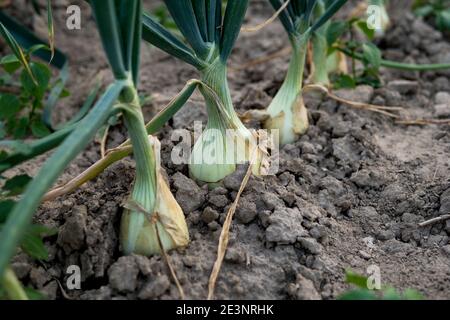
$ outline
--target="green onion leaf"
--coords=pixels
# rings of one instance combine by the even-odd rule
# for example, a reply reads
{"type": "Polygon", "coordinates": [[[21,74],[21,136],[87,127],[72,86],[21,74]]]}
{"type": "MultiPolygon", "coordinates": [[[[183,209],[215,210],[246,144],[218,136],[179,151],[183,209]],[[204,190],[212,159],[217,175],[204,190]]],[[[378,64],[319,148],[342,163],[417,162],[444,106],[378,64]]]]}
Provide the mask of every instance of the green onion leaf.
{"type": "Polygon", "coordinates": [[[124,56],[126,56],[123,50],[123,41],[117,16],[114,0],[93,0],[91,3],[103,44],[106,53],[116,79],[122,80],[127,79],[126,67],[124,63],[124,56]]]}
{"type": "Polygon", "coordinates": [[[206,0],[192,0],[192,4],[196,19],[199,30],[202,37],[205,42],[208,42],[207,18],[206,5],[206,0]]]}
{"type": "Polygon", "coordinates": [[[196,18],[192,4],[192,0],[164,0],[169,11],[172,17],[176,23],[181,32],[196,53],[198,55],[202,57],[208,54],[208,48],[205,42],[202,37],[201,33],[197,24],[197,18],[196,18]]]}
{"type": "Polygon", "coordinates": [[[220,47],[220,55],[223,62],[227,62],[229,55],[230,55],[240,31],[245,15],[248,5],[248,0],[228,0],[228,1],[224,18],[222,35],[220,47]]]}
{"type": "Polygon", "coordinates": [[[160,24],[153,19],[147,14],[143,14],[143,25],[142,36],[144,40],[154,45],[173,56],[192,65],[198,69],[204,68],[203,62],[199,58],[195,56],[195,53],[182,42],[173,35],[168,31],[160,24]]]}
{"type": "MultiPolygon", "coordinates": [[[[282,24],[286,31],[290,34],[294,32],[294,25],[292,21],[288,11],[284,10],[280,13],[279,18],[282,24]]],[[[281,8],[282,4],[281,0],[269,0],[275,11],[277,11],[281,8]]]]}

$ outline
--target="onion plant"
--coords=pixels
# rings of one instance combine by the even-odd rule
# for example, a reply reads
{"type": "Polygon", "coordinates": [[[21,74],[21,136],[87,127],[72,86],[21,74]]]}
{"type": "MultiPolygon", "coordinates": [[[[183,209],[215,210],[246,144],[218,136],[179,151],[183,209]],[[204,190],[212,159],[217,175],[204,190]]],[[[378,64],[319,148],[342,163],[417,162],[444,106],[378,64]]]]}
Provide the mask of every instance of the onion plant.
{"type": "MultiPolygon", "coordinates": [[[[337,0],[331,1],[324,11],[316,18],[314,14],[316,8],[320,1],[314,0],[291,0],[285,9],[280,13],[279,17],[282,24],[288,35],[290,43],[292,47],[292,54],[287,74],[285,79],[281,87],[269,106],[267,110],[269,118],[264,122],[267,129],[278,129],[280,133],[280,143],[285,144],[294,142],[301,134],[305,133],[309,126],[308,121],[307,111],[304,105],[301,93],[302,89],[303,76],[308,45],[314,33],[328,21],[347,1],[345,0],[337,0]]],[[[286,0],[269,0],[275,10],[279,10],[286,0]]],[[[320,68],[324,66],[316,66],[320,68]]]]}
{"type": "MultiPolygon", "coordinates": [[[[9,260],[15,254],[15,250],[32,218],[33,213],[37,209],[44,194],[54,183],[69,163],[82,151],[111,116],[121,112],[128,130],[136,163],[136,176],[130,198],[126,203],[121,226],[121,242],[123,251],[127,254],[133,252],[148,255],[186,245],[188,241],[187,227],[182,212],[161,175],[158,162],[158,147],[154,139],[149,138],[138,97],[137,90],[139,75],[142,5],[140,0],[90,0],[102,42],[115,79],[103,93],[91,110],[72,130],[46,162],[37,175],[28,185],[20,200],[12,209],[0,232],[0,277],[8,276],[6,272],[9,260]]],[[[164,112],[152,122],[153,129],[161,128],[171,115],[164,112]]]]}
{"type": "Polygon", "coordinates": [[[189,168],[191,176],[196,180],[211,183],[216,183],[235,171],[238,160],[249,161],[255,144],[254,136],[241,122],[234,109],[227,80],[227,62],[239,33],[248,5],[248,0],[228,0],[223,14],[223,0],[164,0],[166,5],[173,19],[184,38],[183,42],[149,15],[144,15],[143,38],[152,44],[173,56],[195,67],[200,73],[202,82],[198,84],[200,91],[204,97],[208,116],[208,121],[205,129],[194,145],[189,168]]]}

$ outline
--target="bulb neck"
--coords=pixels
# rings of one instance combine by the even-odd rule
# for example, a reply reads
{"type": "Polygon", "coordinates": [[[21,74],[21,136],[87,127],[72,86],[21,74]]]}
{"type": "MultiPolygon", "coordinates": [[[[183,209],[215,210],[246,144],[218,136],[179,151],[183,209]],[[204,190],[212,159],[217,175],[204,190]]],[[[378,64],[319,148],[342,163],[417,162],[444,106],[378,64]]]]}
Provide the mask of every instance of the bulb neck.
{"type": "Polygon", "coordinates": [[[247,130],[235,112],[228,84],[227,73],[227,67],[218,56],[210,65],[201,72],[202,82],[210,88],[215,93],[214,97],[206,88],[201,88],[201,92],[205,99],[206,106],[209,120],[208,123],[213,121],[217,123],[224,122],[224,114],[227,119],[223,125],[225,128],[229,128],[243,130],[247,130]],[[224,110],[220,110],[222,106],[224,110]],[[221,106],[218,105],[219,102],[221,106]]]}
{"type": "Polygon", "coordinates": [[[280,140],[281,144],[291,143],[295,141],[297,137],[306,131],[308,126],[307,115],[301,96],[303,78],[303,74],[305,63],[309,36],[305,35],[291,37],[292,48],[292,55],[286,78],[278,92],[267,109],[269,116],[264,125],[266,129],[275,129],[279,130],[280,140]]]}
{"type": "Polygon", "coordinates": [[[303,36],[291,36],[290,39],[292,47],[292,53],[290,62],[284,82],[275,96],[268,108],[268,113],[273,117],[283,111],[287,114],[293,103],[302,90],[303,77],[307,50],[307,46],[309,37],[303,36]]]}
{"type": "Polygon", "coordinates": [[[127,103],[123,113],[124,121],[128,131],[133,148],[133,152],[136,164],[136,175],[131,198],[141,206],[148,212],[152,212],[155,206],[157,186],[156,169],[156,161],[153,149],[150,143],[146,129],[137,91],[134,88],[132,99],[127,103]]]}

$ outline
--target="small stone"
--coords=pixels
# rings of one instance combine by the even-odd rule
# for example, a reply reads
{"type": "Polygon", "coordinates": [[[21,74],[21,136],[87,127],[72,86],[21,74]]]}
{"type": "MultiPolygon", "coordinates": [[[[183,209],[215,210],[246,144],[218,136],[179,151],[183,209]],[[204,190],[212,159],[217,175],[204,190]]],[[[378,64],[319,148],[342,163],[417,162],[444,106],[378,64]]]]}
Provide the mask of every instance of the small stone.
{"type": "Polygon", "coordinates": [[[308,251],[312,254],[316,255],[321,253],[322,248],[321,246],[315,239],[311,238],[301,238],[297,240],[300,244],[300,246],[308,251]]]}
{"type": "Polygon", "coordinates": [[[326,227],[321,225],[318,225],[309,230],[310,235],[311,235],[314,239],[322,241],[326,240],[328,235],[327,234],[327,229],[326,227]]]}
{"type": "Polygon", "coordinates": [[[386,101],[382,96],[378,95],[377,96],[376,95],[372,101],[372,104],[382,106],[386,105],[386,101]]]}
{"type": "Polygon", "coordinates": [[[191,212],[187,217],[187,221],[192,223],[192,224],[196,225],[200,222],[201,218],[201,213],[198,211],[193,211],[195,212],[191,212]]]}
{"type": "Polygon", "coordinates": [[[138,298],[142,300],[154,299],[159,297],[165,293],[170,287],[170,282],[167,276],[166,275],[162,275],[153,279],[146,283],[139,293],[138,298]]]}
{"type": "Polygon", "coordinates": [[[70,253],[70,252],[79,250],[83,247],[85,238],[86,223],[87,215],[87,207],[83,205],[81,206],[77,206],[73,208],[71,215],[62,226],[59,231],[57,240],[57,244],[63,248],[66,254],[70,253]]]}
{"type": "Polygon", "coordinates": [[[339,138],[343,137],[349,133],[352,127],[350,122],[348,121],[338,121],[333,125],[333,129],[332,134],[333,134],[333,138],[339,138]]]}
{"type": "Polygon", "coordinates": [[[137,279],[139,271],[138,265],[136,263],[134,256],[123,256],[118,259],[110,268],[108,272],[110,286],[120,292],[133,292],[137,287],[137,279]]]}
{"type": "Polygon", "coordinates": [[[336,198],[338,198],[342,196],[346,193],[346,190],[342,182],[332,176],[327,175],[329,176],[324,177],[320,182],[320,187],[327,190],[330,195],[336,198]]]}
{"type": "Polygon", "coordinates": [[[301,149],[303,154],[316,154],[317,152],[317,151],[313,144],[309,142],[305,141],[304,141],[299,144],[299,145],[301,149]]]}
{"type": "Polygon", "coordinates": [[[220,187],[217,187],[210,191],[209,195],[211,196],[216,195],[226,195],[228,194],[228,190],[226,188],[222,187],[218,186],[220,187]]]}
{"type": "Polygon", "coordinates": [[[273,214],[269,218],[269,222],[270,224],[266,230],[266,237],[267,241],[272,242],[276,242],[282,244],[291,244],[296,242],[297,238],[304,236],[307,234],[302,225],[302,216],[300,212],[297,208],[280,208],[275,210],[273,214]]]}
{"type": "Polygon", "coordinates": [[[296,283],[291,283],[288,287],[288,292],[291,297],[298,300],[320,300],[320,296],[315,287],[313,282],[311,280],[307,279],[300,275],[297,275],[296,283]]]}
{"type": "Polygon", "coordinates": [[[435,103],[438,104],[449,104],[450,102],[450,93],[441,91],[441,92],[436,93],[435,98],[435,103]]]}
{"type": "Polygon", "coordinates": [[[259,220],[260,220],[263,227],[266,228],[269,226],[269,220],[271,213],[269,210],[265,210],[258,213],[259,220]]]}
{"type": "Polygon", "coordinates": [[[228,249],[225,256],[225,260],[231,263],[240,264],[242,264],[246,262],[246,256],[244,251],[240,248],[233,248],[233,247],[228,249]]]}
{"type": "Polygon", "coordinates": [[[190,255],[182,258],[182,260],[185,266],[190,268],[194,266],[195,266],[196,262],[197,262],[197,258],[194,256],[190,255]]]}
{"type": "Polygon", "coordinates": [[[239,166],[234,172],[227,176],[223,179],[223,183],[226,188],[230,190],[237,191],[239,190],[246,172],[246,170],[245,166],[239,166]]]}
{"type": "Polygon", "coordinates": [[[176,195],[176,199],[178,203],[179,203],[185,214],[192,212],[201,207],[205,200],[206,191],[202,189],[192,180],[182,174],[182,173],[178,172],[173,176],[174,185],[177,190],[176,195]]]}
{"type": "Polygon", "coordinates": [[[209,230],[213,231],[217,231],[220,227],[219,223],[216,221],[212,221],[212,222],[208,224],[208,226],[209,230]]]}
{"type": "Polygon", "coordinates": [[[366,170],[368,169],[363,169],[356,172],[351,176],[350,180],[354,183],[359,187],[364,188],[364,187],[373,188],[378,188],[382,186],[384,182],[381,177],[379,177],[374,171],[366,170]]]}
{"type": "Polygon", "coordinates": [[[445,118],[450,117],[450,102],[448,102],[444,104],[438,104],[434,105],[434,112],[436,117],[441,118],[445,118]]]}
{"type": "Polygon", "coordinates": [[[215,210],[210,207],[206,207],[208,208],[205,208],[201,216],[202,221],[208,224],[218,219],[219,217],[219,213],[215,210]]]}
{"type": "Polygon", "coordinates": [[[395,236],[393,232],[389,230],[380,230],[376,236],[378,240],[382,241],[386,241],[394,238],[394,236],[395,236]]]}
{"type": "Polygon", "coordinates": [[[142,275],[147,276],[151,275],[152,273],[152,266],[148,257],[143,256],[139,255],[134,255],[136,263],[142,275]]]}
{"type": "Polygon", "coordinates": [[[315,221],[319,219],[322,215],[320,208],[304,200],[299,197],[297,197],[296,201],[296,205],[299,210],[300,210],[302,217],[310,221],[315,221]]]}
{"type": "Polygon", "coordinates": [[[226,207],[229,203],[229,199],[224,195],[210,195],[208,199],[208,202],[218,208],[222,208],[226,207]]]}
{"type": "Polygon", "coordinates": [[[361,257],[366,260],[369,260],[371,257],[371,255],[365,251],[361,250],[358,251],[358,252],[361,257]]]}
{"type": "Polygon", "coordinates": [[[254,220],[254,219],[257,215],[257,208],[255,203],[244,197],[240,202],[236,212],[236,217],[239,222],[243,224],[247,224],[254,220]]]}
{"type": "Polygon", "coordinates": [[[394,90],[392,90],[384,87],[379,89],[378,90],[378,91],[380,94],[385,100],[385,104],[382,105],[395,106],[396,106],[400,105],[402,101],[402,97],[400,93],[394,90]]]}
{"type": "Polygon", "coordinates": [[[417,81],[403,80],[393,80],[388,83],[387,86],[390,89],[397,91],[402,94],[416,93],[417,92],[419,88],[419,84],[417,81]]]}
{"type": "Polygon", "coordinates": [[[354,163],[360,160],[360,158],[357,144],[356,143],[353,138],[348,135],[342,138],[332,139],[333,149],[333,156],[345,163],[354,163]]]}
{"type": "Polygon", "coordinates": [[[30,279],[33,284],[39,289],[42,289],[44,285],[50,281],[51,279],[50,275],[41,267],[37,268],[35,268],[31,270],[30,275],[30,279]]]}
{"type": "Polygon", "coordinates": [[[274,194],[269,192],[265,192],[262,196],[262,199],[265,206],[268,210],[272,210],[284,207],[284,202],[279,197],[274,194]]]}

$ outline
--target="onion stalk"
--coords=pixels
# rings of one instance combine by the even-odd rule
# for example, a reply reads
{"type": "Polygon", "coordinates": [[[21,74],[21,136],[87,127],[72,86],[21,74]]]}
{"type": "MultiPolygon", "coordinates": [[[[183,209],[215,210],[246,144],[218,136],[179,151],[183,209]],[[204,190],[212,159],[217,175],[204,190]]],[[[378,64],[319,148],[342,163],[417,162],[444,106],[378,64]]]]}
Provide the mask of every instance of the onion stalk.
{"type": "Polygon", "coordinates": [[[264,124],[265,129],[279,129],[280,143],[284,144],[292,142],[307,131],[309,125],[307,111],[303,101],[301,93],[307,48],[309,36],[299,36],[301,39],[291,38],[292,54],[286,78],[278,92],[267,109],[269,117],[264,124]]]}
{"type": "MultiPolygon", "coordinates": [[[[165,0],[165,4],[184,38],[185,42],[181,41],[148,15],[144,15],[143,39],[170,54],[196,67],[201,76],[200,92],[204,96],[208,118],[206,128],[193,147],[189,167],[190,175],[196,180],[208,183],[216,183],[235,171],[237,163],[249,161],[251,153],[256,147],[256,140],[254,136],[243,124],[234,110],[227,79],[227,62],[240,30],[248,5],[248,0],[228,0],[222,15],[222,0],[165,0]],[[235,146],[240,144],[244,149],[235,146]],[[229,134],[232,129],[234,134],[229,134]]],[[[254,173],[258,173],[258,164],[254,164],[254,173]]]]}
{"type": "MultiPolygon", "coordinates": [[[[328,1],[320,14],[315,14],[316,9],[319,10],[317,5],[322,5],[322,1],[314,0],[303,1],[301,0],[291,0],[285,9],[280,13],[279,18],[288,35],[292,48],[292,55],[287,74],[283,84],[267,109],[269,117],[264,123],[264,127],[268,129],[278,129],[280,134],[280,143],[285,144],[294,142],[298,137],[306,132],[309,126],[307,111],[302,98],[302,84],[307,50],[309,42],[315,33],[321,37],[316,37],[316,46],[323,48],[326,44],[326,39],[324,39],[323,31],[319,31],[346,2],[346,0],[340,0],[328,1]]],[[[320,56],[313,57],[318,61],[315,65],[317,70],[317,81],[329,82],[327,74],[326,49],[322,51],[320,56]]],[[[286,0],[269,0],[274,9],[278,11],[286,0]]]]}
{"type": "MultiPolygon", "coordinates": [[[[136,178],[131,196],[126,205],[121,221],[121,228],[120,237],[122,249],[125,254],[135,253],[149,256],[155,254],[161,253],[161,250],[168,250],[186,246],[189,241],[189,235],[184,215],[181,208],[172,194],[162,174],[160,164],[160,142],[152,136],[147,137],[146,130],[141,128],[135,131],[141,134],[129,134],[134,147],[134,154],[136,158],[136,178]],[[135,146],[139,143],[144,146],[138,150],[135,146]],[[159,244],[160,240],[162,249],[159,244]]],[[[133,125],[129,118],[126,124],[130,129],[133,125]]],[[[141,121],[135,123],[140,127],[141,121]]]]}
{"type": "Polygon", "coordinates": [[[129,199],[125,204],[125,209],[122,217],[120,237],[122,250],[125,254],[135,253],[145,255],[151,255],[160,253],[164,251],[188,245],[189,237],[187,227],[183,213],[162,177],[160,170],[159,157],[159,144],[153,139],[149,139],[137,90],[137,85],[139,77],[139,60],[142,24],[141,0],[122,0],[118,1],[93,1],[92,4],[102,40],[107,56],[116,78],[126,78],[126,85],[120,96],[116,107],[122,111],[125,124],[128,130],[136,165],[136,175],[132,191],[129,199]]]}

